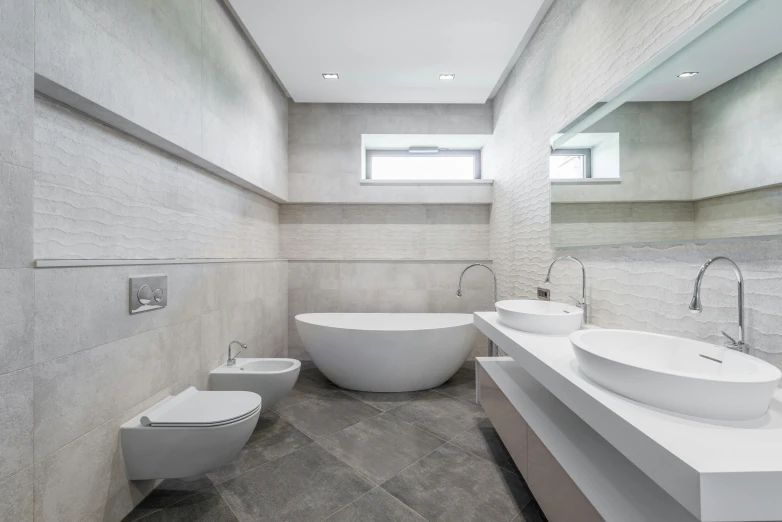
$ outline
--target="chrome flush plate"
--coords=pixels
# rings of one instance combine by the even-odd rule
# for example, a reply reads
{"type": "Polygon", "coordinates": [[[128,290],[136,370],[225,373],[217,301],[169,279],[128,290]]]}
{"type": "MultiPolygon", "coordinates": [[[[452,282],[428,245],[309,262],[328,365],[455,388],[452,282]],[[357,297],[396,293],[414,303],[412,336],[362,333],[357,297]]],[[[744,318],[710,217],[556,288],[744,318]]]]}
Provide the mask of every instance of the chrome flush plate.
{"type": "Polygon", "coordinates": [[[129,295],[130,313],[134,314],[164,308],[167,304],[167,275],[163,274],[159,275],[150,275],[130,278],[130,291],[129,295]]]}

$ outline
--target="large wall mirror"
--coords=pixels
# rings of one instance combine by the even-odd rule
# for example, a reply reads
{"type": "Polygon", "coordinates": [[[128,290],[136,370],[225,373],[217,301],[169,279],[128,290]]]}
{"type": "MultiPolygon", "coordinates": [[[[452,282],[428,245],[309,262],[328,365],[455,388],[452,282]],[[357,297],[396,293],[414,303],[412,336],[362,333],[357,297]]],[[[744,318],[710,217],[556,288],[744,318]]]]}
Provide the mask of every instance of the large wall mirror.
{"type": "Polygon", "coordinates": [[[782,0],[748,0],[725,17],[617,95],[594,106],[551,139],[550,175],[551,187],[551,243],[554,248],[631,244],[674,243],[744,237],[782,236],[782,19],[782,0]]]}

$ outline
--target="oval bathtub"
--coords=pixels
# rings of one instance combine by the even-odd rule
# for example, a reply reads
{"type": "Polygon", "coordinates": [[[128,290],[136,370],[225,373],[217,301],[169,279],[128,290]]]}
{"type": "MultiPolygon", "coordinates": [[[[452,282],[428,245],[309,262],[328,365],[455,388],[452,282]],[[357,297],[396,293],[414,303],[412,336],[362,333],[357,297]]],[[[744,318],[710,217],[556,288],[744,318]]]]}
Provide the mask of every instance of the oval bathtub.
{"type": "Polygon", "coordinates": [[[396,392],[422,390],[439,386],[453,376],[469,355],[475,343],[477,333],[471,314],[441,313],[312,313],[296,315],[297,329],[315,365],[335,384],[346,389],[375,392],[396,392]]]}

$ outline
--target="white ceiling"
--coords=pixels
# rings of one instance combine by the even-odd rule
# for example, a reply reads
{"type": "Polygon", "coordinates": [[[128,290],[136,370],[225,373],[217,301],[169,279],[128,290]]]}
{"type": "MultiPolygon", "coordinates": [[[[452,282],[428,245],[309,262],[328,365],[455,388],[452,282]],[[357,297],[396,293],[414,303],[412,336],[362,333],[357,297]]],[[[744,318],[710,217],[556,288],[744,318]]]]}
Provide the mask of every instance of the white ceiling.
{"type": "Polygon", "coordinates": [[[632,101],[690,101],[782,52],[782,31],[779,24],[782,19],[782,0],[751,0],[730,15],[657,68],[641,81],[632,97],[632,101]],[[678,78],[678,73],[697,70],[699,75],[689,78],[678,78]]]}
{"type": "Polygon", "coordinates": [[[553,0],[227,0],[230,8],[295,102],[373,103],[483,103],[492,96],[525,45],[553,0]],[[340,75],[340,80],[324,80],[320,74],[334,71],[340,75]],[[455,80],[444,81],[437,79],[440,73],[455,73],[455,80]]]}

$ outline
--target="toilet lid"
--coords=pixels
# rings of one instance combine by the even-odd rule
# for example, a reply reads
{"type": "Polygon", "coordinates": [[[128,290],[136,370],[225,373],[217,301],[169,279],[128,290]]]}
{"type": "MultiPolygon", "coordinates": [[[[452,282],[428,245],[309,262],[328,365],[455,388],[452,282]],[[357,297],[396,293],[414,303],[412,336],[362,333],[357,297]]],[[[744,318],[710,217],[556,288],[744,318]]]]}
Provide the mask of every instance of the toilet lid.
{"type": "Polygon", "coordinates": [[[199,391],[191,387],[144,414],[140,420],[142,425],[156,427],[172,427],[176,426],[185,427],[216,426],[238,421],[255,413],[261,406],[261,397],[256,393],[240,391],[199,391]]]}

